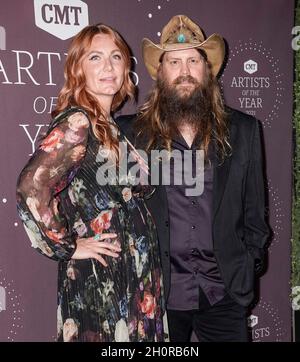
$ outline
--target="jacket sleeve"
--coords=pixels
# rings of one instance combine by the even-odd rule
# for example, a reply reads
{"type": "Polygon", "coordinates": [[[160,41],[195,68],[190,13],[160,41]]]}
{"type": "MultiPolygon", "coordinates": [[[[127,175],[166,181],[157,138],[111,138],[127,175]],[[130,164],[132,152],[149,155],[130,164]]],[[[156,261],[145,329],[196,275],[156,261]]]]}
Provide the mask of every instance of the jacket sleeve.
{"type": "Polygon", "coordinates": [[[77,234],[69,228],[67,221],[60,209],[58,194],[69,184],[74,177],[85,155],[88,137],[89,127],[89,121],[83,112],[76,112],[63,118],[48,134],[20,174],[17,184],[17,209],[33,247],[43,254],[54,260],[69,260],[75,251],[77,234]]]}
{"type": "Polygon", "coordinates": [[[265,256],[266,246],[269,234],[269,228],[265,220],[265,192],[262,153],[262,148],[260,135],[259,124],[256,119],[251,141],[250,156],[250,161],[248,167],[246,179],[246,183],[244,209],[245,242],[249,252],[255,260],[255,270],[257,274],[263,269],[265,256]]]}

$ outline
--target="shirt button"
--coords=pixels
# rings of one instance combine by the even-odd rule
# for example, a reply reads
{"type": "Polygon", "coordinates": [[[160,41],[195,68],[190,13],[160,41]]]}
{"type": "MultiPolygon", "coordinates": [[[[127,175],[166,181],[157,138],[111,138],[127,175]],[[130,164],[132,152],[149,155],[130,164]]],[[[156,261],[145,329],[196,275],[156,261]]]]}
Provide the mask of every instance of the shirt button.
{"type": "Polygon", "coordinates": [[[168,227],[169,227],[169,222],[167,221],[165,221],[165,226],[168,227]]]}
{"type": "Polygon", "coordinates": [[[196,203],[193,199],[192,201],[192,205],[195,205],[196,203]]]}
{"type": "Polygon", "coordinates": [[[197,227],[194,225],[192,225],[192,229],[195,229],[197,227]]]}

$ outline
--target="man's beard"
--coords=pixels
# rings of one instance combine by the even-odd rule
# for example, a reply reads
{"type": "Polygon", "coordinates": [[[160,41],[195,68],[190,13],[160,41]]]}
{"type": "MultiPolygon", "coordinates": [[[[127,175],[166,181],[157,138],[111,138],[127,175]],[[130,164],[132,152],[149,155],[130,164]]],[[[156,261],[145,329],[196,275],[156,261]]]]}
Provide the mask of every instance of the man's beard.
{"type": "Polygon", "coordinates": [[[212,121],[212,87],[208,79],[204,79],[203,84],[201,84],[194,78],[189,75],[187,76],[181,76],[175,79],[175,80],[170,86],[162,79],[158,77],[157,85],[159,93],[158,95],[159,109],[161,120],[166,125],[170,132],[170,136],[173,137],[183,125],[188,125],[194,131],[197,138],[201,137],[203,126],[212,121]],[[184,89],[184,85],[180,88],[176,85],[184,82],[188,82],[195,85],[192,90],[184,89]]]}

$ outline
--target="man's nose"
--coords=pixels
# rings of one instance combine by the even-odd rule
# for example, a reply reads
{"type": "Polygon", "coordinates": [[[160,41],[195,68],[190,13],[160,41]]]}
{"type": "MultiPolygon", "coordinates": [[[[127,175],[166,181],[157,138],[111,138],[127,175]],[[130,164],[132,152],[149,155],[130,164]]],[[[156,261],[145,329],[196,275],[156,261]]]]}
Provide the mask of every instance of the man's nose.
{"type": "Polygon", "coordinates": [[[187,62],[182,62],[181,67],[181,75],[187,76],[185,75],[190,75],[190,70],[187,62]]]}

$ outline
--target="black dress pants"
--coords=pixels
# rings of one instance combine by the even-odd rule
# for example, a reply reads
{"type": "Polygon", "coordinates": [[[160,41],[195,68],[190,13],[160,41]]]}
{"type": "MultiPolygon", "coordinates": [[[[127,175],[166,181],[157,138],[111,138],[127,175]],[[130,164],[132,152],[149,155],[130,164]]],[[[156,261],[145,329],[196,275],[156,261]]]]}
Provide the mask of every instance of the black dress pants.
{"type": "Polygon", "coordinates": [[[247,322],[247,308],[240,305],[236,302],[227,294],[225,296],[222,300],[212,306],[209,303],[204,293],[200,289],[200,298],[199,309],[195,310],[182,311],[178,310],[168,310],[168,319],[170,339],[171,342],[189,342],[191,337],[192,331],[194,331],[197,337],[200,342],[250,342],[248,331],[247,322]]]}

